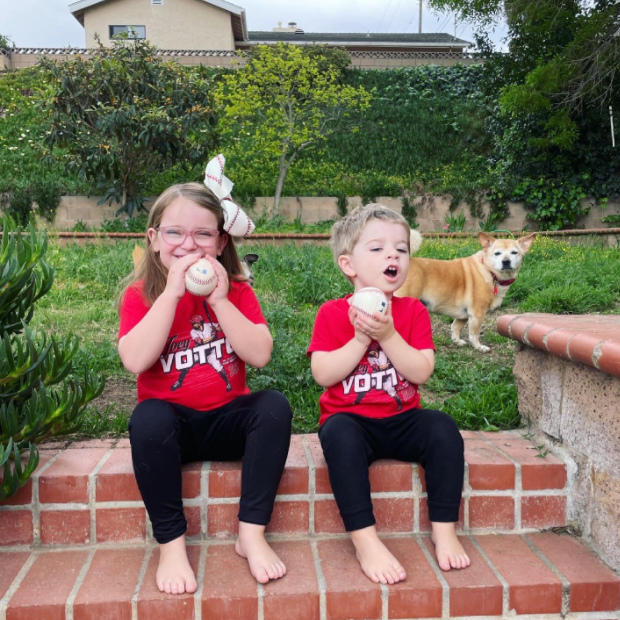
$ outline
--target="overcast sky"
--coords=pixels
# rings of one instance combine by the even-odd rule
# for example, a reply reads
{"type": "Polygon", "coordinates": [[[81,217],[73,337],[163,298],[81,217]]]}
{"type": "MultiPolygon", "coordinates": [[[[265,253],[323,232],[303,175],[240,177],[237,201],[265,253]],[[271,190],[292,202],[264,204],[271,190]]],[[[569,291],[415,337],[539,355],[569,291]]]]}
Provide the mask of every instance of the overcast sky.
{"type": "MultiPolygon", "coordinates": [[[[244,7],[249,31],[262,30],[270,31],[280,20],[284,25],[293,20],[307,32],[401,32],[418,33],[419,0],[315,0],[311,2],[298,0],[235,0],[235,4],[244,7]]],[[[84,30],[68,10],[68,0],[0,0],[0,34],[7,36],[19,47],[85,46],[84,30]]],[[[422,32],[455,34],[455,18],[449,14],[438,15],[425,8],[423,12],[422,32]]],[[[465,24],[456,23],[456,37],[472,42],[471,29],[465,24]]],[[[507,30],[504,24],[500,24],[492,38],[499,44],[507,30]]]]}

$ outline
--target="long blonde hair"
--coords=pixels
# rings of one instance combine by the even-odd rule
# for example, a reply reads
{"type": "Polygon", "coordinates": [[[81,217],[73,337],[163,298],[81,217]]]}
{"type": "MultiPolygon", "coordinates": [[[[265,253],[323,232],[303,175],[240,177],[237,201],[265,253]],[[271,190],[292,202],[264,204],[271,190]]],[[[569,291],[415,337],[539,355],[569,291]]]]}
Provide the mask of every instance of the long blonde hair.
{"type": "MultiPolygon", "coordinates": [[[[148,223],[148,228],[157,228],[162,221],[164,212],[177,197],[185,197],[201,207],[206,209],[216,216],[219,234],[224,234],[224,214],[218,198],[206,187],[198,183],[186,183],[171,186],[160,195],[149,212],[148,223]]],[[[144,256],[135,267],[133,272],[121,283],[122,291],[118,301],[119,309],[126,290],[139,281],[144,281],[143,296],[150,306],[164,291],[167,281],[168,271],[162,263],[158,252],[154,251],[147,232],[145,236],[146,250],[144,256]]],[[[247,281],[235,246],[230,237],[218,259],[227,272],[230,282],[235,281],[239,282],[247,281]]]]}

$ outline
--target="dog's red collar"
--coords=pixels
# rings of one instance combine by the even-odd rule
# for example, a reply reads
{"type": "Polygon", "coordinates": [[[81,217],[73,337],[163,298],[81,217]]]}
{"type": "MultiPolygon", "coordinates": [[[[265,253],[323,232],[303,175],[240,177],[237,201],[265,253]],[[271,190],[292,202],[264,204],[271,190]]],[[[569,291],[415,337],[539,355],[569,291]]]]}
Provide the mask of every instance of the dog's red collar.
{"type": "MultiPolygon", "coordinates": [[[[501,280],[492,272],[490,272],[492,276],[494,282],[494,286],[493,291],[496,296],[498,293],[497,285],[504,286],[509,286],[516,281],[515,279],[501,280]]],[[[481,259],[482,264],[484,264],[484,256],[481,259]]]]}

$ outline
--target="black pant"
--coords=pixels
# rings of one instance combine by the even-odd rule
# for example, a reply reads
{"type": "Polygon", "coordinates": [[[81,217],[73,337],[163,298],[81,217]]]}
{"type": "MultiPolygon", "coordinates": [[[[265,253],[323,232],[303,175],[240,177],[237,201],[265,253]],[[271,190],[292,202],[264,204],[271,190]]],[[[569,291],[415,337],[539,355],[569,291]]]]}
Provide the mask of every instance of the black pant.
{"type": "Polygon", "coordinates": [[[319,436],[327,464],[331,486],[347,532],[375,525],[371,499],[368,467],[377,459],[388,458],[421,463],[425,470],[430,522],[457,522],[461,498],[464,472],[464,446],[462,438],[454,420],[441,411],[418,409],[412,409],[384,419],[373,419],[350,413],[338,413],[328,418],[319,431],[319,436]]]}
{"type": "Polygon", "coordinates": [[[205,413],[157,399],[149,399],[139,404],[133,412],[129,426],[133,465],[136,479],[152,524],[155,539],[161,544],[172,541],[187,532],[187,524],[183,511],[181,465],[187,462],[209,460],[236,460],[243,457],[239,520],[265,526],[270,520],[278,487],[284,469],[290,442],[292,413],[287,399],[278,392],[269,390],[239,397],[220,408],[205,413]]]}

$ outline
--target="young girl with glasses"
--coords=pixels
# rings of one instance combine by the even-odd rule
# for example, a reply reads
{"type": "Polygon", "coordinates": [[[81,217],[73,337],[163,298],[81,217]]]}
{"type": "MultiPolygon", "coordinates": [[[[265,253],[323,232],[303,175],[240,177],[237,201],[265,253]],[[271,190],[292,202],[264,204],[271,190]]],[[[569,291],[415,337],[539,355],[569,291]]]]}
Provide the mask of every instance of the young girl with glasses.
{"type": "Polygon", "coordinates": [[[197,581],[188,561],[185,538],[187,523],[183,513],[181,465],[190,461],[243,459],[237,552],[249,562],[250,571],[261,584],[283,576],[287,568],[265,541],[264,530],[269,521],[289,448],[292,415],[288,401],[281,393],[269,390],[251,394],[246,384],[246,363],[259,368],[269,363],[273,342],[255,294],[247,282],[233,242],[224,230],[225,215],[220,201],[208,188],[194,182],[170,187],[156,201],[149,214],[145,256],[131,277],[119,301],[120,323],[118,349],[125,368],[138,375],[138,404],[132,415],[129,426],[134,471],[161,553],[156,579],[159,590],[169,593],[195,592],[197,581]],[[213,266],[218,278],[217,286],[206,298],[192,295],[185,288],[184,272],[200,258],[206,258],[213,266]]]}

